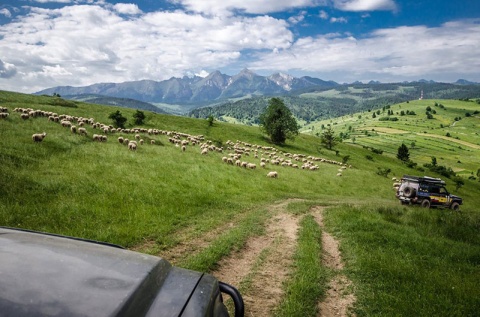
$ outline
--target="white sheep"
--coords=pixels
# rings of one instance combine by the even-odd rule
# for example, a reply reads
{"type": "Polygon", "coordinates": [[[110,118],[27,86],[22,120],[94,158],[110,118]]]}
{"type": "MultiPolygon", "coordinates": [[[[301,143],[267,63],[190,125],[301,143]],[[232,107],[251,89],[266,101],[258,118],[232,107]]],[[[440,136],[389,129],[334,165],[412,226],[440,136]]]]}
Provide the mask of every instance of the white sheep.
{"type": "Polygon", "coordinates": [[[155,144],[155,140],[152,139],[150,142],[152,145],[155,144]]]}
{"type": "Polygon", "coordinates": [[[43,140],[46,136],[46,132],[44,132],[40,134],[33,134],[32,136],[32,140],[35,142],[42,142],[43,140]]]}
{"type": "Polygon", "coordinates": [[[74,125],[73,124],[70,128],[71,132],[75,134],[77,133],[77,127],[74,125]]]}
{"type": "Polygon", "coordinates": [[[9,115],[10,114],[6,112],[2,112],[1,114],[0,112],[0,118],[7,118],[9,115]]]}
{"type": "Polygon", "coordinates": [[[80,127],[79,129],[78,127],[78,132],[80,135],[84,135],[87,136],[87,132],[86,128],[80,127]]]}
{"type": "Polygon", "coordinates": [[[267,177],[274,178],[278,178],[278,173],[275,171],[270,171],[272,172],[267,173],[267,177]]]}
{"type": "Polygon", "coordinates": [[[342,173],[340,172],[335,175],[337,176],[342,176],[342,173]]]}
{"type": "Polygon", "coordinates": [[[260,162],[260,167],[265,168],[266,167],[266,163],[264,162],[260,162]]]}
{"type": "Polygon", "coordinates": [[[248,163],[246,167],[250,169],[256,169],[256,164],[252,163],[248,163]]]}
{"type": "Polygon", "coordinates": [[[208,148],[204,148],[201,152],[202,155],[207,155],[208,153],[208,148]]]}
{"type": "Polygon", "coordinates": [[[128,149],[133,150],[131,151],[135,151],[137,148],[137,144],[134,142],[130,141],[128,144],[128,149]]]}

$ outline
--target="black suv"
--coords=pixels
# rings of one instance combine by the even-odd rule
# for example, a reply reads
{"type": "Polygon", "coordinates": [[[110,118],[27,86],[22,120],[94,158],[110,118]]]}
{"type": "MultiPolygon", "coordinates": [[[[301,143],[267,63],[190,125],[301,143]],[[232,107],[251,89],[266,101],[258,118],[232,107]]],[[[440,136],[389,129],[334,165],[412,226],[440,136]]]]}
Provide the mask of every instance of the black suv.
{"type": "Polygon", "coordinates": [[[427,208],[434,207],[450,208],[453,210],[459,210],[460,206],[463,202],[462,198],[451,194],[447,190],[445,186],[445,181],[438,178],[434,178],[426,176],[423,177],[404,175],[401,180],[401,184],[397,184],[398,190],[397,188],[396,196],[402,204],[419,204],[423,207],[427,208]]]}
{"type": "Polygon", "coordinates": [[[243,301],[238,291],[230,285],[220,282],[211,275],[174,267],[164,259],[123,249],[117,246],[98,242],[10,228],[0,227],[0,316],[141,316],[228,316],[228,312],[223,303],[222,293],[226,293],[232,297],[235,305],[235,316],[243,316],[244,311],[243,301]]]}

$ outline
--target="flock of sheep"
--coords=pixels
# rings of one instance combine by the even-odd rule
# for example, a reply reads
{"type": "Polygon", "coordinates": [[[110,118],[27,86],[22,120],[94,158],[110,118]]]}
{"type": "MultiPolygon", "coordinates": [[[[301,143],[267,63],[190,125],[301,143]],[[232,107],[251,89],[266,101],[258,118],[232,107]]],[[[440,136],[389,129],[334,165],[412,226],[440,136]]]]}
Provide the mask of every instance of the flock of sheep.
{"type": "MultiPolygon", "coordinates": [[[[92,135],[92,141],[106,142],[110,134],[123,134],[117,138],[118,143],[126,146],[128,150],[136,151],[140,145],[145,145],[144,138],[148,137],[151,145],[157,142],[152,138],[158,135],[168,135],[168,141],[185,152],[188,147],[198,146],[202,155],[207,155],[211,152],[223,153],[222,161],[227,164],[248,169],[256,169],[258,165],[265,170],[268,166],[281,166],[314,171],[319,169],[319,163],[323,163],[339,165],[337,176],[342,176],[343,171],[350,167],[337,161],[301,154],[285,153],[273,147],[246,143],[241,141],[227,141],[225,147],[215,146],[212,141],[206,141],[203,135],[196,136],[185,133],[155,129],[135,128],[129,129],[115,128],[111,125],[107,125],[96,121],[92,118],[86,118],[73,116],[28,108],[16,108],[12,111],[20,113],[20,117],[25,120],[32,118],[45,117],[51,122],[58,123],[63,127],[69,129],[71,133],[88,137],[89,133],[85,127],[90,126],[93,130],[101,131],[92,135]]],[[[31,138],[35,142],[42,142],[48,133],[34,133],[31,138]]],[[[0,107],[0,118],[8,118],[8,108],[0,107]]],[[[269,171],[266,176],[272,178],[278,178],[278,171],[269,171]]]]}

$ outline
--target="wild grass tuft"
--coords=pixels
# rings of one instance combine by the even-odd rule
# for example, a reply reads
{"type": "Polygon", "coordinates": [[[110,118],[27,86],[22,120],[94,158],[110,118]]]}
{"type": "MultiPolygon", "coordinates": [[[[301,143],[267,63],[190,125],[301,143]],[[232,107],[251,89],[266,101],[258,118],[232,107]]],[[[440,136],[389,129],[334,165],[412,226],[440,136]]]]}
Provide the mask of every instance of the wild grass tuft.
{"type": "Polygon", "coordinates": [[[285,297],[275,313],[275,316],[317,316],[317,307],[319,299],[326,289],[327,271],[321,264],[321,231],[319,226],[312,215],[307,215],[301,220],[298,241],[298,246],[294,256],[293,272],[285,287],[285,297]]]}

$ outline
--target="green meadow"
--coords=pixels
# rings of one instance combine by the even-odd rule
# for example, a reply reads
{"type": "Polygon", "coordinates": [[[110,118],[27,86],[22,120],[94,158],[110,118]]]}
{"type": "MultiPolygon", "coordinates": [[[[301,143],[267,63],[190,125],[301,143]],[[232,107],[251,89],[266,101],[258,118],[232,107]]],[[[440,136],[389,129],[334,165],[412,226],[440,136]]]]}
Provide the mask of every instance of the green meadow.
{"type": "Polygon", "coordinates": [[[86,125],[88,136],[71,133],[69,129],[41,117],[22,119],[14,108],[29,108],[94,119],[99,122],[111,125],[108,115],[118,109],[128,119],[127,128],[134,128],[132,117],[135,110],[68,101],[46,96],[36,96],[0,91],[0,106],[8,108],[10,116],[0,120],[0,225],[30,229],[108,242],[160,256],[182,243],[186,232],[195,237],[219,231],[209,244],[181,258],[175,265],[208,272],[214,271],[221,259],[243,248],[248,239],[265,234],[264,226],[272,215],[267,207],[278,201],[294,198],[303,200],[290,211],[301,218],[297,249],[277,314],[284,316],[316,316],[318,309],[316,303],[325,297],[328,279],[333,273],[322,266],[321,230],[308,213],[312,206],[326,206],[324,215],[325,229],[339,240],[345,266],[344,272],[350,279],[357,299],[352,311],[358,316],[478,316],[480,304],[480,182],[476,174],[480,166],[480,114],[480,105],[474,102],[447,100],[424,100],[394,105],[390,107],[398,121],[378,121],[385,115],[382,108],[311,124],[296,139],[276,148],[278,155],[299,154],[341,162],[346,158],[351,166],[337,177],[339,165],[318,162],[319,169],[313,171],[269,164],[264,169],[260,167],[260,158],[243,155],[242,160],[257,164],[257,169],[247,169],[224,163],[221,158],[228,155],[227,140],[268,147],[273,146],[257,127],[215,121],[211,127],[206,120],[146,112],[146,122],[138,128],[165,130],[203,136],[215,146],[224,148],[224,152],[211,151],[203,156],[198,145],[188,145],[185,151],[169,142],[169,136],[141,134],[146,143],[133,152],[116,140],[120,136],[134,139],[134,134],[109,133],[107,142],[93,142],[92,135],[101,132],[86,125]],[[457,189],[452,179],[445,179],[449,190],[465,199],[459,213],[444,209],[425,209],[400,205],[392,188],[392,177],[400,177],[405,174],[439,176],[420,167],[436,156],[439,165],[450,167],[462,177],[464,185],[457,189]],[[331,151],[322,147],[317,133],[322,134],[322,126],[330,124],[336,133],[349,133],[348,137],[331,151]],[[409,168],[394,156],[402,142],[409,146],[411,160],[418,163],[417,167],[409,168]],[[48,133],[43,142],[33,143],[32,133],[48,133]],[[428,120],[425,112],[428,105],[437,112],[428,120]],[[391,169],[387,177],[377,174],[378,169],[391,169]],[[265,177],[269,171],[278,171],[279,178],[265,177]],[[402,110],[414,111],[416,115],[400,115],[402,110]],[[382,154],[372,152],[371,147],[383,150],[382,154]]]}

